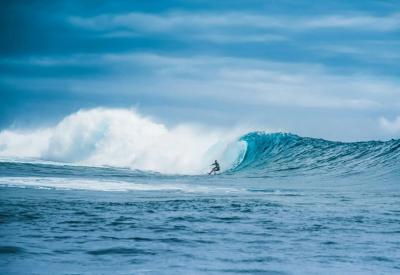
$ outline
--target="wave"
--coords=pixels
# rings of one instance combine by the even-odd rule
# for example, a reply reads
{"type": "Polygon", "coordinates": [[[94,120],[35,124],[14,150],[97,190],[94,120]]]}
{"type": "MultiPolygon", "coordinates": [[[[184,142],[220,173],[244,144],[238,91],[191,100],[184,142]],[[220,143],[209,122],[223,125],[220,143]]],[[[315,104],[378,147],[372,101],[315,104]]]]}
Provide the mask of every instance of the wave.
{"type": "Polygon", "coordinates": [[[270,134],[262,132],[253,132],[241,137],[240,140],[246,142],[246,152],[242,160],[239,165],[231,169],[230,173],[242,173],[250,176],[273,177],[284,177],[296,175],[328,175],[341,176],[371,173],[375,175],[393,174],[394,173],[400,174],[400,140],[380,141],[348,142],[337,142],[314,138],[302,137],[288,133],[274,133],[270,134]]]}
{"type": "Polygon", "coordinates": [[[0,172],[6,176],[13,176],[17,174],[40,176],[52,176],[45,173],[66,177],[80,175],[93,175],[104,176],[112,179],[120,177],[124,178],[154,176],[156,174],[142,171],[150,171],[162,173],[156,177],[167,174],[188,175],[206,174],[210,168],[209,164],[216,159],[220,162],[224,175],[231,175],[251,177],[286,177],[298,175],[312,175],[343,176],[363,174],[384,175],[399,175],[400,167],[400,140],[353,142],[349,143],[329,141],[321,139],[302,137],[287,133],[252,132],[242,135],[242,131],[217,131],[190,125],[180,125],[176,127],[168,127],[149,118],[144,117],[133,110],[96,108],[89,110],[83,110],[66,117],[53,127],[28,131],[15,131],[7,130],[0,132],[0,172]],[[18,164],[28,162],[33,165],[18,164]]]}
{"type": "Polygon", "coordinates": [[[245,153],[245,142],[237,142],[238,131],[223,131],[213,130],[191,125],[179,125],[175,127],[169,127],[141,115],[134,110],[97,108],[88,110],[82,110],[68,116],[53,127],[43,129],[27,130],[5,130],[0,133],[0,157],[7,161],[16,160],[23,162],[28,159],[37,162],[48,162],[65,163],[88,166],[105,166],[120,167],[171,174],[203,174],[208,172],[210,163],[216,159],[220,160],[222,170],[226,170],[237,164],[238,156],[245,153]]]}

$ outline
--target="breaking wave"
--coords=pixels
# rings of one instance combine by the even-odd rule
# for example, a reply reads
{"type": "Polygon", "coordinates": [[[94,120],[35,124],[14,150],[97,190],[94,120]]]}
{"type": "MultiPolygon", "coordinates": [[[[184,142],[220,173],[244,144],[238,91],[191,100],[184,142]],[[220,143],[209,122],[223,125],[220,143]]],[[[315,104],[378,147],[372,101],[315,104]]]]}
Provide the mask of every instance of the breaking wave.
{"type": "MultiPolygon", "coordinates": [[[[184,174],[189,175],[204,174],[210,169],[209,165],[214,159],[218,159],[225,175],[239,175],[251,177],[287,177],[297,175],[326,175],[341,176],[371,173],[375,175],[394,174],[400,175],[400,140],[353,142],[349,143],[302,137],[287,133],[250,132],[244,135],[239,131],[223,131],[211,130],[191,125],[182,125],[170,128],[149,118],[142,116],[133,110],[95,108],[90,110],[83,110],[66,117],[54,127],[26,132],[5,130],[0,133],[0,152],[2,173],[13,170],[21,173],[27,169],[12,163],[21,162],[42,162],[42,166],[36,168],[44,173],[49,166],[52,170],[61,163],[76,166],[77,168],[65,168],[63,172],[72,174],[87,173],[78,166],[110,166],[120,168],[129,168],[129,172],[118,170],[109,171],[98,168],[89,172],[102,175],[109,173],[130,176],[142,176],[150,171],[166,174],[184,174]]],[[[28,167],[27,175],[32,171],[32,167],[28,167]]]]}
{"type": "Polygon", "coordinates": [[[225,132],[201,128],[200,126],[184,125],[169,128],[162,124],[141,115],[134,110],[97,108],[89,110],[82,110],[66,117],[54,127],[27,131],[17,131],[5,130],[0,133],[0,157],[8,161],[12,159],[43,161],[49,162],[68,163],[76,165],[122,167],[147,171],[154,171],[169,174],[195,174],[204,173],[209,170],[209,165],[215,158],[221,162],[221,169],[226,170],[237,164],[238,156],[243,155],[245,151],[245,143],[236,141],[238,135],[237,131],[225,132]]]}
{"type": "Polygon", "coordinates": [[[337,142],[314,138],[302,137],[287,133],[275,133],[269,134],[261,132],[254,132],[241,137],[240,140],[246,142],[247,146],[246,152],[240,164],[231,171],[252,176],[286,177],[296,175],[325,175],[342,176],[369,173],[376,175],[380,175],[396,173],[400,175],[400,140],[380,141],[348,142],[337,142]]]}

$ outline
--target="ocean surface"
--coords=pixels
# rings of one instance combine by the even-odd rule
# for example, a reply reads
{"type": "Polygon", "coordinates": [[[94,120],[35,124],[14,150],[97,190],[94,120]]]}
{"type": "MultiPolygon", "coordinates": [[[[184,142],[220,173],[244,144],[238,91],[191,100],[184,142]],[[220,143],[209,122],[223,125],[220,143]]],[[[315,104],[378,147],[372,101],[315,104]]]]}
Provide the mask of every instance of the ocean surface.
{"type": "MultiPolygon", "coordinates": [[[[224,170],[216,176],[206,176],[206,171],[185,173],[187,166],[182,164],[183,173],[174,172],[174,166],[164,166],[160,169],[145,169],[147,164],[143,162],[137,168],[114,165],[89,165],[77,159],[61,159],[56,149],[39,157],[3,156],[0,160],[0,274],[233,274],[237,273],[256,274],[400,274],[400,140],[343,143],[279,133],[250,132],[229,143],[218,157],[224,170]]],[[[0,142],[4,151],[11,146],[0,142]]],[[[84,151],[85,159],[92,151],[84,151]]],[[[75,157],[82,147],[73,151],[75,157]]],[[[72,156],[69,151],[63,156],[72,156]]],[[[36,141],[30,137],[32,144],[36,141]]]]}

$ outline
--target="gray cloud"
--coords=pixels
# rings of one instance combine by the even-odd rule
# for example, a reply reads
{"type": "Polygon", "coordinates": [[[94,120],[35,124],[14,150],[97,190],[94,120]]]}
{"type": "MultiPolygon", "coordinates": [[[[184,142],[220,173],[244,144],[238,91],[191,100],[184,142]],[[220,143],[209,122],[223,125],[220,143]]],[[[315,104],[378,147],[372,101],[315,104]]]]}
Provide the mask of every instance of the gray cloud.
{"type": "Polygon", "coordinates": [[[28,64],[33,64],[39,67],[43,67],[76,64],[91,64],[97,67],[108,67],[108,76],[95,79],[67,78],[63,80],[48,78],[3,78],[2,82],[19,88],[28,87],[39,89],[55,89],[61,81],[71,91],[94,94],[99,93],[107,94],[117,90],[120,95],[127,94],[145,94],[151,92],[153,96],[161,96],[178,99],[196,98],[207,101],[218,99],[222,102],[232,101],[255,105],[266,106],[270,105],[344,109],[372,109],[389,108],[400,94],[400,86],[396,79],[389,79],[377,78],[372,75],[358,74],[346,75],[329,72],[324,66],[306,63],[288,63],[239,58],[200,56],[183,57],[160,55],[148,53],[126,54],[80,55],[60,58],[31,58],[25,61],[28,64]]]}
{"type": "Polygon", "coordinates": [[[215,27],[220,28],[241,28],[278,29],[284,29],[302,31],[317,29],[339,28],[342,29],[355,29],[365,31],[394,31],[400,29],[400,13],[396,13],[385,16],[377,16],[353,14],[340,15],[314,16],[300,17],[273,16],[251,13],[232,12],[216,13],[201,13],[179,12],[172,12],[164,14],[157,14],[132,12],[124,14],[107,14],[90,17],[71,16],[67,19],[73,25],[82,28],[100,31],[107,31],[119,29],[134,30],[138,32],[163,32],[177,30],[194,29],[201,30],[215,27]]]}
{"type": "Polygon", "coordinates": [[[381,117],[379,121],[380,125],[382,128],[384,130],[392,134],[396,134],[400,133],[400,116],[397,116],[395,119],[391,120],[388,119],[384,117],[381,117]]]}

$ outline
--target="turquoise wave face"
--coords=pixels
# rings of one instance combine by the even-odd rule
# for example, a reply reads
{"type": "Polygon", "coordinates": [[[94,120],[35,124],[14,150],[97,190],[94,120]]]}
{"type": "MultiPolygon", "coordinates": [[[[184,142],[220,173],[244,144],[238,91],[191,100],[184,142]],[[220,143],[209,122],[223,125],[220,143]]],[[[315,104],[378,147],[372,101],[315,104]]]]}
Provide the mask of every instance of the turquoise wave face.
{"type": "Polygon", "coordinates": [[[252,132],[239,139],[247,143],[247,150],[241,163],[236,167],[230,170],[230,173],[250,176],[263,177],[287,177],[299,175],[340,176],[348,176],[358,174],[363,174],[371,176],[391,176],[395,175],[399,176],[400,146],[400,140],[355,142],[350,143],[329,141],[321,139],[302,137],[293,134],[283,133],[276,133],[268,134],[260,132],[252,132]]]}

